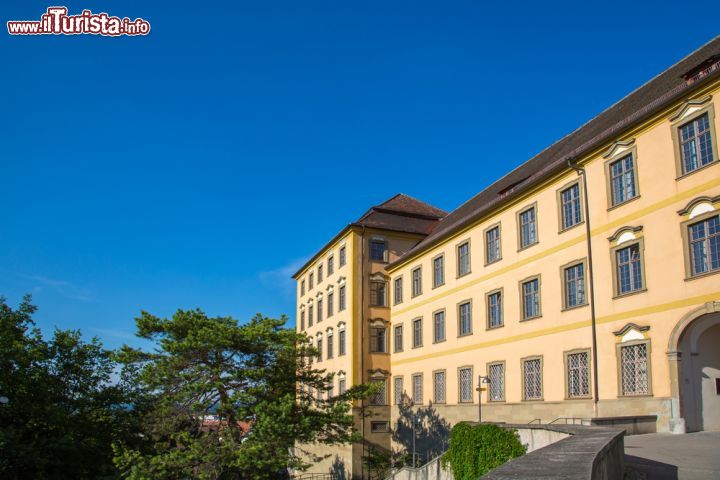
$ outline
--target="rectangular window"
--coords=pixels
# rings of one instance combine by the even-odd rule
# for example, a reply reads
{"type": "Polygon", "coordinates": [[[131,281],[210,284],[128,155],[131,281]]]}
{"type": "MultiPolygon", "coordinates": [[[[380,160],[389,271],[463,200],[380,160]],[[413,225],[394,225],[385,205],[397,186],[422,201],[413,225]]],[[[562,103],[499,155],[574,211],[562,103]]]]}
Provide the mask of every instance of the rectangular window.
{"type": "Polygon", "coordinates": [[[309,306],[308,307],[308,326],[312,326],[314,321],[313,316],[313,306],[311,305],[309,306]]]}
{"type": "Polygon", "coordinates": [[[340,380],[339,378],[338,386],[339,394],[341,395],[345,393],[346,391],[346,379],[342,378],[340,380]]]}
{"type": "Polygon", "coordinates": [[[465,367],[458,370],[458,380],[459,384],[458,388],[459,396],[459,402],[465,403],[469,403],[473,402],[473,390],[472,367],[465,367]]]}
{"type": "Polygon", "coordinates": [[[487,230],[485,234],[486,242],[486,263],[490,264],[500,260],[501,258],[500,227],[501,226],[496,226],[487,230]]]}
{"type": "Polygon", "coordinates": [[[403,377],[394,377],[394,404],[399,405],[403,404],[403,377]]]}
{"type": "Polygon", "coordinates": [[[497,291],[487,295],[487,304],[488,328],[502,327],[503,323],[502,291],[497,291]]]}
{"type": "Polygon", "coordinates": [[[470,246],[469,242],[466,242],[457,247],[458,269],[457,273],[458,277],[465,275],[470,273],[470,246]]]}
{"type": "Polygon", "coordinates": [[[413,390],[413,403],[416,405],[423,405],[423,379],[422,374],[416,374],[412,376],[413,390]]]}
{"type": "Polygon", "coordinates": [[[339,287],[339,295],[338,310],[340,311],[344,311],[346,307],[346,305],[345,286],[343,285],[339,287]]]}
{"type": "Polygon", "coordinates": [[[339,267],[343,267],[346,263],[346,248],[347,247],[343,246],[339,248],[339,267]]]}
{"type": "Polygon", "coordinates": [[[334,387],[332,383],[329,383],[327,386],[327,398],[330,399],[334,397],[334,387]]]}
{"type": "Polygon", "coordinates": [[[640,256],[640,245],[636,243],[627,247],[619,249],[615,252],[616,257],[617,281],[618,295],[626,294],[643,289],[642,267],[640,256]]]}
{"type": "Polygon", "coordinates": [[[697,118],[679,127],[678,133],[682,158],[683,173],[689,173],[710,163],[714,160],[713,153],[709,114],[705,113],[697,118]]]}
{"type": "Polygon", "coordinates": [[[394,352],[403,352],[403,325],[396,325],[394,328],[394,352]]]}
{"type": "Polygon", "coordinates": [[[579,263],[574,265],[564,268],[564,304],[565,308],[571,308],[586,304],[585,291],[585,278],[584,263],[579,263]]]}
{"type": "Polygon", "coordinates": [[[575,183],[575,184],[565,189],[560,192],[562,224],[562,229],[565,230],[582,222],[582,217],[580,193],[580,188],[579,183],[575,183]]]}
{"type": "Polygon", "coordinates": [[[413,321],[413,348],[422,347],[422,319],[417,319],[413,321]]]}
{"type": "Polygon", "coordinates": [[[383,307],[387,306],[386,299],[386,282],[382,281],[370,281],[370,298],[371,306],[383,307]]]}
{"type": "Polygon", "coordinates": [[[589,352],[570,353],[566,354],[566,364],[567,394],[568,398],[583,398],[589,396],[589,387],[590,383],[589,376],[589,352]]]}
{"type": "Polygon", "coordinates": [[[433,288],[440,286],[444,284],[444,256],[437,256],[433,261],[433,288]]]}
{"type": "Polygon", "coordinates": [[[620,346],[622,389],[622,394],[628,396],[649,394],[648,355],[648,350],[647,343],[643,343],[634,345],[620,346]]]}
{"type": "Polygon", "coordinates": [[[308,278],[309,284],[309,289],[313,289],[314,287],[314,274],[312,273],[309,274],[309,280],[308,278]]]}
{"type": "Polygon", "coordinates": [[[402,277],[399,277],[394,280],[394,304],[398,304],[402,303],[403,299],[403,290],[402,277]]]}
{"type": "Polygon", "coordinates": [[[434,342],[441,342],[445,340],[445,311],[443,310],[434,313],[434,342]]]}
{"type": "Polygon", "coordinates": [[[370,428],[371,433],[385,433],[389,432],[389,422],[385,421],[371,421],[370,428]]]}
{"type": "Polygon", "coordinates": [[[329,292],[327,296],[327,316],[328,318],[334,315],[334,310],[333,312],[334,307],[334,294],[333,292],[329,292]]]}
{"type": "Polygon", "coordinates": [[[370,348],[371,352],[376,353],[386,353],[386,327],[370,327],[370,348]]]}
{"type": "Polygon", "coordinates": [[[331,255],[330,255],[327,260],[327,272],[328,276],[332,275],[334,272],[334,257],[331,255]]]}
{"type": "Polygon", "coordinates": [[[445,371],[438,371],[433,373],[433,383],[434,403],[446,403],[446,376],[445,371]]]}
{"type": "Polygon", "coordinates": [[[489,365],[488,368],[489,386],[488,397],[490,401],[504,401],[505,397],[504,393],[505,381],[505,363],[495,363],[489,365]]]}
{"type": "Polygon", "coordinates": [[[317,323],[318,323],[322,322],[323,318],[323,300],[318,298],[317,303],[317,323]]]}
{"type": "Polygon", "coordinates": [[[305,295],[305,280],[302,280],[301,283],[301,296],[305,295]]]}
{"type": "Polygon", "coordinates": [[[321,265],[319,265],[317,270],[318,274],[318,283],[321,283],[323,280],[323,266],[321,265]]]}
{"type": "Polygon", "coordinates": [[[521,291],[522,295],[522,302],[523,320],[534,318],[540,316],[540,283],[539,278],[534,278],[522,283],[521,291]]]}
{"type": "Polygon", "coordinates": [[[412,272],[412,296],[414,297],[420,295],[422,292],[422,278],[421,267],[416,267],[412,272]]]}
{"type": "Polygon", "coordinates": [[[523,389],[523,400],[537,400],[542,399],[542,366],[540,357],[531,359],[523,360],[523,380],[524,384],[523,389]]]}
{"type": "Polygon", "coordinates": [[[300,327],[301,331],[305,329],[305,311],[303,310],[301,310],[301,316],[300,314],[301,321],[301,325],[300,327]]]}
{"type": "Polygon", "coordinates": [[[378,261],[383,262],[387,261],[387,257],[386,253],[387,251],[386,246],[386,242],[382,240],[370,240],[370,255],[372,261],[378,261]]]}
{"type": "Polygon", "coordinates": [[[318,353],[317,357],[317,361],[322,361],[323,359],[323,342],[321,338],[318,338],[316,344],[317,342],[317,349],[318,353]]]}
{"type": "Polygon", "coordinates": [[[620,159],[609,164],[609,168],[611,197],[611,205],[615,206],[637,197],[637,191],[635,167],[633,155],[629,154],[620,159]]]}
{"type": "Polygon", "coordinates": [[[343,330],[339,330],[339,336],[338,355],[340,356],[345,355],[346,351],[346,333],[344,329],[343,330]]]}
{"type": "Polygon", "coordinates": [[[691,272],[692,276],[719,270],[720,268],[720,216],[714,216],[697,223],[692,224],[688,226],[688,235],[691,272]]]}
{"type": "Polygon", "coordinates": [[[470,335],[472,332],[471,304],[470,302],[466,302],[459,305],[458,309],[458,313],[459,327],[458,325],[459,336],[470,335]]]}
{"type": "Polygon", "coordinates": [[[378,406],[387,405],[387,382],[384,378],[383,380],[374,380],[370,382],[379,389],[370,397],[369,402],[370,405],[378,406]]]}
{"type": "Polygon", "coordinates": [[[537,233],[536,212],[535,207],[532,207],[519,214],[520,238],[520,247],[521,249],[537,243],[537,233]]]}
{"type": "Polygon", "coordinates": [[[334,339],[332,334],[328,334],[327,339],[327,357],[328,359],[332,359],[334,355],[334,339]]]}

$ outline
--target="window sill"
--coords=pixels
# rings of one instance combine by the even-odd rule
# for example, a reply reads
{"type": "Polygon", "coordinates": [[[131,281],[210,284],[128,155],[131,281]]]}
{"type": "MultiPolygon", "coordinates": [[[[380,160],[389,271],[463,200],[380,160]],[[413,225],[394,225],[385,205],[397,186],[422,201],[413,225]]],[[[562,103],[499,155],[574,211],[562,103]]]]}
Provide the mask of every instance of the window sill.
{"type": "Polygon", "coordinates": [[[558,233],[559,235],[574,229],[575,228],[585,223],[585,221],[583,220],[573,225],[559,230],[558,233]]]}
{"type": "Polygon", "coordinates": [[[446,342],[446,339],[442,339],[440,340],[435,340],[434,339],[433,344],[438,344],[446,342]]]}
{"type": "Polygon", "coordinates": [[[616,295],[612,297],[613,300],[627,297],[647,292],[647,288],[642,288],[644,289],[641,289],[630,292],[620,294],[616,294],[616,295]]]}
{"type": "Polygon", "coordinates": [[[720,274],[720,269],[715,270],[698,274],[688,277],[685,278],[685,281],[690,281],[703,278],[714,275],[719,274],[720,274]]]}
{"type": "Polygon", "coordinates": [[[504,323],[499,325],[493,326],[488,326],[486,327],[486,331],[495,330],[499,329],[504,327],[504,323]]]}
{"type": "Polygon", "coordinates": [[[476,405],[476,402],[472,401],[464,401],[458,400],[458,405],[476,405]]]}
{"type": "Polygon", "coordinates": [[[608,212],[616,209],[626,205],[642,197],[639,194],[632,198],[608,207],[607,210],[608,212]]]}
{"type": "Polygon", "coordinates": [[[459,334],[457,337],[457,338],[461,338],[468,337],[473,335],[473,332],[468,332],[470,333],[459,334]]]}
{"type": "Polygon", "coordinates": [[[585,307],[589,306],[589,303],[585,303],[569,307],[565,307],[561,309],[561,312],[565,312],[574,310],[585,307]]]}
{"type": "Polygon", "coordinates": [[[437,284],[438,285],[433,285],[432,289],[436,289],[441,287],[445,285],[444,281],[443,283],[437,284]]]}
{"type": "Polygon", "coordinates": [[[501,261],[502,259],[502,257],[499,258],[490,262],[485,262],[484,266],[487,267],[491,265],[493,265],[501,261]]]}
{"type": "Polygon", "coordinates": [[[521,319],[520,322],[532,321],[533,320],[537,319],[542,318],[542,314],[541,314],[539,315],[538,315],[521,319]]]}
{"type": "Polygon", "coordinates": [[[381,305],[370,305],[369,304],[370,308],[381,309],[387,309],[391,308],[389,306],[381,305]]]}
{"type": "Polygon", "coordinates": [[[390,355],[390,353],[389,352],[375,351],[370,351],[370,354],[375,355],[390,355]]]}
{"type": "Polygon", "coordinates": [[[544,398],[539,398],[535,399],[522,399],[522,402],[543,402],[544,400],[544,398]]]}
{"type": "Polygon", "coordinates": [[[412,347],[412,349],[416,349],[421,348],[424,346],[421,344],[417,345],[416,345],[412,347]]]}
{"type": "Polygon", "coordinates": [[[502,399],[498,400],[487,400],[487,403],[492,404],[499,404],[506,403],[506,401],[505,399],[502,399]]]}
{"type": "Polygon", "coordinates": [[[531,248],[539,244],[539,240],[538,240],[534,242],[534,243],[519,247],[517,251],[518,253],[531,248]]]}
{"type": "Polygon", "coordinates": [[[456,277],[456,279],[460,279],[469,275],[473,272],[469,271],[467,272],[462,274],[458,274],[456,277]]]}
{"type": "Polygon", "coordinates": [[[587,402],[588,400],[592,400],[592,396],[588,395],[587,396],[569,397],[565,396],[564,401],[574,401],[587,402]]]}
{"type": "Polygon", "coordinates": [[[655,396],[651,393],[648,394],[642,394],[634,395],[630,394],[624,395],[618,395],[617,398],[628,399],[632,399],[636,398],[643,399],[655,396]]]}
{"type": "Polygon", "coordinates": [[[713,160],[713,161],[690,172],[684,173],[676,178],[676,181],[678,181],[688,177],[700,171],[708,168],[709,167],[717,165],[719,163],[718,160],[713,160]]]}

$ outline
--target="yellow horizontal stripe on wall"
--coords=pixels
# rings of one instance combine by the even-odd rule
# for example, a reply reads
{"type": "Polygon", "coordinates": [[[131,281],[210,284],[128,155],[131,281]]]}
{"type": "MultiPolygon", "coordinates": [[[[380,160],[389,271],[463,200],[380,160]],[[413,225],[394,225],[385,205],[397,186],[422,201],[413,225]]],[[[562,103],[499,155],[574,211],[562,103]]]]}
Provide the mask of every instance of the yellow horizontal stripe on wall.
{"type": "MultiPolygon", "coordinates": [[[[393,316],[408,312],[452,294],[478,284],[536,261],[584,241],[586,235],[581,235],[540,252],[527,258],[511,264],[490,273],[468,281],[463,284],[417,302],[412,305],[402,309],[392,311],[393,316]]],[[[622,226],[681,200],[689,199],[713,187],[720,186],[720,178],[716,178],[693,188],[652,204],[635,212],[603,225],[592,229],[591,235],[596,236],[618,227],[622,226]]]]}
{"type": "MultiPolygon", "coordinates": [[[[519,341],[573,330],[590,326],[592,321],[588,320],[560,325],[495,340],[477,343],[470,345],[393,361],[390,364],[393,366],[446,356],[519,341]]],[[[595,322],[599,324],[661,312],[689,306],[700,305],[710,301],[720,300],[720,291],[714,293],[675,301],[600,317],[595,322]]]]}

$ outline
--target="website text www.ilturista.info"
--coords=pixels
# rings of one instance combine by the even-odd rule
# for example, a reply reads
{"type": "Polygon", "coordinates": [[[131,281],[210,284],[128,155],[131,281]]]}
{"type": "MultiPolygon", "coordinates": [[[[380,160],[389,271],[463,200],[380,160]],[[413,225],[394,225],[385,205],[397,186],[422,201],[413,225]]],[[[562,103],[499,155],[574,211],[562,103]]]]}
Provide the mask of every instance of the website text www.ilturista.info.
{"type": "Polygon", "coordinates": [[[68,7],[59,6],[55,7],[48,7],[46,13],[42,15],[40,21],[7,21],[8,34],[15,35],[67,35],[88,34],[109,36],[136,35],[148,35],[150,31],[150,23],[142,18],[133,19],[110,16],[105,12],[96,14],[85,8],[80,15],[68,15],[68,7]]]}

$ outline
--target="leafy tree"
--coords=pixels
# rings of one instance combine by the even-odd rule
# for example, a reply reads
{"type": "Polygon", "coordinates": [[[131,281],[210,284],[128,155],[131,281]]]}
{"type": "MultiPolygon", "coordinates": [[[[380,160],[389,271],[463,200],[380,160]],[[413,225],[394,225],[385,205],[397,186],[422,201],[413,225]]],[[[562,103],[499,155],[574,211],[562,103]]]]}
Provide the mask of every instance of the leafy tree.
{"type": "Polygon", "coordinates": [[[112,381],[114,366],[110,352],[104,349],[96,338],[84,343],[78,331],[56,330],[50,340],[45,340],[31,318],[36,309],[27,295],[17,309],[12,309],[0,296],[0,395],[7,397],[10,403],[0,406],[0,479],[33,479],[37,478],[70,479],[110,478],[117,477],[117,471],[113,464],[112,442],[120,438],[127,438],[129,443],[136,425],[134,421],[135,412],[127,407],[130,392],[122,381],[112,381]]]}
{"type": "Polygon", "coordinates": [[[481,424],[473,425],[463,422],[455,425],[451,431],[449,450],[440,458],[444,468],[451,467],[453,476],[456,480],[474,480],[512,459],[522,455],[526,452],[526,446],[521,443],[517,431],[513,429],[502,428],[494,424],[481,424]]]}
{"type": "Polygon", "coordinates": [[[339,444],[356,441],[351,412],[353,400],[370,394],[367,387],[357,387],[328,400],[318,401],[315,392],[326,389],[333,376],[312,367],[312,359],[318,352],[310,347],[305,336],[285,327],[286,319],[271,319],[258,315],[243,326],[230,317],[211,318],[200,310],[178,311],[169,319],[162,319],[145,312],[136,320],[138,336],[155,342],[156,349],[150,353],[126,347],[118,355],[119,361],[136,372],[135,381],[144,391],[153,393],[152,405],[144,417],[143,445],[117,444],[116,463],[127,479],[197,478],[202,479],[260,479],[279,478],[288,468],[302,470],[309,466],[299,445],[308,443],[339,444]],[[209,428],[202,420],[213,414],[219,420],[209,428]]]}

